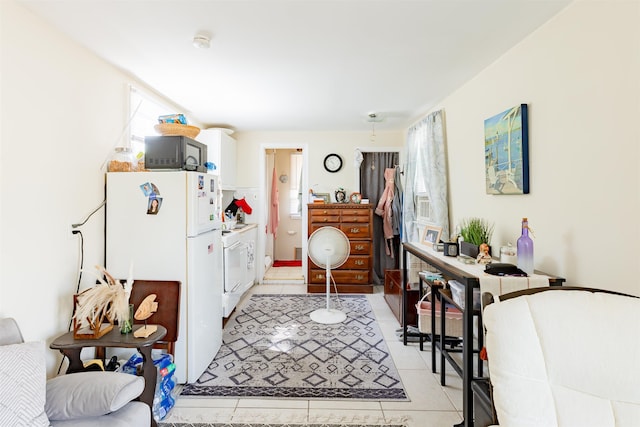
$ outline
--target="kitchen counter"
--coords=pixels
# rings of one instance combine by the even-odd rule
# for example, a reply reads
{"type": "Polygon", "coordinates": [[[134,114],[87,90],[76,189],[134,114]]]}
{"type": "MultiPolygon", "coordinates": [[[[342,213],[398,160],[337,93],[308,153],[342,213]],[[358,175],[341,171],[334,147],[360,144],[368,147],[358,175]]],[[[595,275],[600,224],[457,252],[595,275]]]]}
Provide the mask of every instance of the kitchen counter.
{"type": "Polygon", "coordinates": [[[257,224],[236,224],[234,229],[228,230],[224,229],[224,222],[223,225],[222,236],[223,246],[227,247],[238,241],[242,234],[252,229],[257,228],[257,224]]]}
{"type": "Polygon", "coordinates": [[[257,228],[257,224],[253,223],[251,224],[236,224],[235,228],[229,231],[236,232],[245,232],[253,228],[257,228]]]}

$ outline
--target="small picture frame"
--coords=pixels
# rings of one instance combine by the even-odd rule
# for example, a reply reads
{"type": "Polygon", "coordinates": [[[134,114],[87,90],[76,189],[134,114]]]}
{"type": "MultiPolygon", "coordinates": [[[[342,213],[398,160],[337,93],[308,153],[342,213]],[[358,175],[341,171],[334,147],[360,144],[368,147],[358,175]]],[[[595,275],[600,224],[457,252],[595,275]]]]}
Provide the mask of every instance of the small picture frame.
{"type": "Polygon", "coordinates": [[[329,204],[330,202],[330,194],[328,193],[315,193],[315,197],[323,199],[325,204],[329,204]]]}
{"type": "Polygon", "coordinates": [[[422,236],[421,240],[421,244],[434,248],[434,245],[440,241],[440,239],[442,228],[437,226],[427,225],[424,230],[422,236]]]}

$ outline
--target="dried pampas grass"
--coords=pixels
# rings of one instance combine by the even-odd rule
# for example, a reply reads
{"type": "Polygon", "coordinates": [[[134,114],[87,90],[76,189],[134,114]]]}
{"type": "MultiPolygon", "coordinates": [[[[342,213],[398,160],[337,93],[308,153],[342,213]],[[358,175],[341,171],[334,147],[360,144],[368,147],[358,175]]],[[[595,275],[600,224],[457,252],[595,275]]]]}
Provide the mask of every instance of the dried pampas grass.
{"type": "Polygon", "coordinates": [[[92,328],[101,323],[101,319],[104,314],[111,322],[128,320],[129,314],[129,297],[133,282],[131,277],[126,281],[124,285],[117,281],[101,266],[95,266],[96,270],[101,273],[106,277],[106,281],[101,277],[96,275],[99,282],[95,287],[87,289],[77,296],[77,306],[74,315],[79,327],[88,327],[92,328]]]}

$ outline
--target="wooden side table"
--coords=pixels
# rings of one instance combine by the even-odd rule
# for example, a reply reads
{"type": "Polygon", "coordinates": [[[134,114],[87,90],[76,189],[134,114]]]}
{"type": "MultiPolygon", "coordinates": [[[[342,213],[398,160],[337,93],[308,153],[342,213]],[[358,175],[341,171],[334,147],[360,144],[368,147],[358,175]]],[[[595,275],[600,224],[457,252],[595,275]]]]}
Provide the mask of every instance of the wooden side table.
{"type": "Polygon", "coordinates": [[[394,269],[388,269],[384,271],[384,298],[396,318],[400,324],[400,326],[404,326],[405,322],[403,318],[404,309],[406,312],[406,325],[417,326],[417,314],[415,306],[419,299],[419,293],[418,289],[407,289],[407,299],[405,300],[403,295],[402,278],[401,271],[394,269]]]}
{"type": "MultiPolygon", "coordinates": [[[[50,348],[59,350],[62,354],[68,358],[69,364],[66,373],[81,372],[85,370],[80,354],[84,347],[102,347],[135,348],[141,353],[143,359],[142,370],[142,375],[145,380],[145,386],[139,400],[147,404],[151,413],[151,427],[158,426],[153,417],[152,410],[153,401],[157,377],[157,371],[153,363],[151,356],[152,348],[155,342],[160,340],[166,335],[167,331],[163,326],[157,325],[158,330],[147,338],[135,338],[133,333],[125,334],[121,334],[119,328],[115,328],[111,331],[98,339],[75,339],[72,331],[58,337],[51,343],[50,348]]],[[[143,326],[141,325],[134,325],[134,331],[143,326]]]]}

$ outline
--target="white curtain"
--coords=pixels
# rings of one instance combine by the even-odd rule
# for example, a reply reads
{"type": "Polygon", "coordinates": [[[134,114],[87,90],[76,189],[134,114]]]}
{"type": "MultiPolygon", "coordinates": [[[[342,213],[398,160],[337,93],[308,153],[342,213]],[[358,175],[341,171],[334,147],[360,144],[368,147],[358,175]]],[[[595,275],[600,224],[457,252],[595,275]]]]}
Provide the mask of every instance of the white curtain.
{"type": "Polygon", "coordinates": [[[420,241],[416,220],[416,197],[418,193],[424,192],[428,195],[431,207],[431,216],[433,224],[442,228],[441,240],[447,241],[450,235],[447,190],[447,169],[443,125],[443,109],[430,114],[409,129],[407,137],[407,163],[405,169],[406,181],[403,205],[404,231],[402,242],[420,241]]]}

